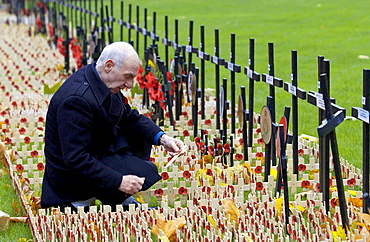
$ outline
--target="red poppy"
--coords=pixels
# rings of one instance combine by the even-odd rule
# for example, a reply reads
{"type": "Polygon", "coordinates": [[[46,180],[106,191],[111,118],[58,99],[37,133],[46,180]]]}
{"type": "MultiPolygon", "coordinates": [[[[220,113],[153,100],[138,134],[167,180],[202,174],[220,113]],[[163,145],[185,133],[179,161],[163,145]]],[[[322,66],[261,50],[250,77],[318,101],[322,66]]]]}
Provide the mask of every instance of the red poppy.
{"type": "Polygon", "coordinates": [[[257,160],[259,158],[263,158],[264,156],[263,152],[257,152],[256,155],[257,160]]]}
{"type": "Polygon", "coordinates": [[[318,182],[315,186],[314,190],[317,192],[320,192],[320,185],[318,182]]]}
{"type": "Polygon", "coordinates": [[[13,107],[17,107],[17,103],[14,101],[13,100],[12,105],[13,107]]]}
{"type": "Polygon", "coordinates": [[[304,154],[304,150],[303,149],[299,149],[298,151],[298,155],[301,156],[305,155],[304,154]]]}
{"type": "Polygon", "coordinates": [[[199,144],[201,139],[200,140],[200,136],[199,138],[198,136],[194,138],[195,145],[196,143],[198,145],[199,144]]]}
{"type": "Polygon", "coordinates": [[[7,136],[4,140],[6,145],[7,145],[11,144],[12,140],[8,137],[7,136]]]}
{"type": "Polygon", "coordinates": [[[306,169],[306,165],[302,164],[299,164],[298,167],[298,171],[305,171],[306,169]]]}
{"type": "Polygon", "coordinates": [[[188,191],[188,189],[183,187],[180,187],[178,191],[179,194],[182,195],[187,195],[188,191]]]}
{"type": "Polygon", "coordinates": [[[190,136],[189,131],[188,130],[184,130],[183,132],[183,136],[188,137],[186,136],[190,136]]]}
{"type": "Polygon", "coordinates": [[[204,135],[207,135],[208,134],[208,130],[204,129],[203,132],[204,135]]]}
{"type": "Polygon", "coordinates": [[[212,176],[213,174],[212,170],[211,169],[207,169],[206,175],[207,173],[208,176],[212,176]]]}
{"type": "Polygon", "coordinates": [[[303,182],[302,180],[301,187],[304,188],[308,188],[310,185],[310,181],[306,180],[304,180],[303,182]]]}
{"type": "Polygon", "coordinates": [[[188,124],[187,122],[188,126],[192,126],[193,124],[192,123],[192,119],[188,120],[188,124]]]}
{"type": "Polygon", "coordinates": [[[214,148],[211,144],[209,147],[208,145],[208,151],[209,155],[212,155],[213,157],[214,153],[214,148]]]}
{"type": "Polygon", "coordinates": [[[150,157],[149,160],[151,163],[155,163],[155,161],[156,161],[154,157],[150,157]]]}
{"type": "Polygon", "coordinates": [[[235,190],[234,186],[230,185],[228,185],[227,188],[227,190],[231,192],[232,194],[235,190]]]}
{"type": "Polygon", "coordinates": [[[211,125],[212,121],[209,119],[207,119],[204,121],[205,125],[211,125]]]}
{"type": "Polygon", "coordinates": [[[43,131],[44,130],[43,127],[37,127],[38,130],[43,131]]]}
{"type": "Polygon", "coordinates": [[[27,130],[23,127],[19,129],[19,133],[22,134],[24,134],[26,131],[27,130]]]}
{"type": "Polygon", "coordinates": [[[165,115],[166,118],[170,118],[169,112],[166,112],[165,115]]]}
{"type": "Polygon", "coordinates": [[[239,140],[239,144],[242,145],[244,145],[244,141],[243,138],[240,138],[239,140]]]}
{"type": "Polygon", "coordinates": [[[347,180],[347,185],[351,187],[353,187],[356,183],[356,179],[354,178],[350,178],[352,179],[347,180]]]}
{"type": "Polygon", "coordinates": [[[201,207],[204,212],[210,214],[212,214],[212,207],[208,206],[203,206],[201,207]]]}
{"type": "Polygon", "coordinates": [[[40,162],[40,163],[37,164],[37,169],[40,171],[44,170],[44,164],[40,162]]]}
{"type": "Polygon", "coordinates": [[[238,134],[242,134],[243,131],[240,129],[238,129],[238,134]]]}
{"type": "Polygon", "coordinates": [[[188,113],[186,112],[182,112],[182,116],[187,117],[188,117],[188,113]]]}
{"type": "Polygon", "coordinates": [[[157,197],[162,196],[164,193],[163,189],[157,189],[154,191],[154,195],[157,197]]]}
{"type": "Polygon", "coordinates": [[[191,177],[191,173],[187,170],[183,172],[183,177],[188,179],[189,178],[191,177]]]}
{"type": "Polygon", "coordinates": [[[226,154],[230,153],[231,148],[230,150],[230,144],[226,143],[224,145],[224,153],[226,154]]]}
{"type": "Polygon", "coordinates": [[[39,117],[38,120],[38,122],[42,122],[40,123],[44,122],[44,118],[43,117],[39,117]]]}
{"type": "Polygon", "coordinates": [[[292,218],[292,223],[294,224],[298,222],[297,216],[293,215],[292,218]]]}
{"type": "Polygon", "coordinates": [[[10,123],[9,119],[5,119],[4,122],[6,125],[9,125],[10,123]]]}
{"type": "Polygon", "coordinates": [[[203,193],[210,194],[211,192],[211,187],[207,186],[203,186],[202,191],[203,193]]]}
{"type": "Polygon", "coordinates": [[[239,161],[241,161],[243,159],[243,155],[239,153],[235,155],[235,159],[239,161]]]}
{"type": "Polygon", "coordinates": [[[33,150],[33,152],[32,150],[30,154],[31,156],[32,157],[37,157],[38,155],[38,151],[37,150],[33,150]]]}
{"type": "Polygon", "coordinates": [[[161,176],[163,180],[165,180],[169,179],[169,176],[168,172],[162,172],[161,176]]]}
{"type": "Polygon", "coordinates": [[[8,113],[5,111],[1,111],[0,115],[3,116],[4,116],[8,113]]]}
{"type": "Polygon", "coordinates": [[[256,185],[256,190],[260,190],[259,191],[263,189],[263,183],[261,182],[257,182],[256,185]]]}
{"type": "Polygon", "coordinates": [[[24,143],[27,144],[31,143],[30,142],[30,137],[25,137],[24,139],[24,143]]]}
{"type": "Polygon", "coordinates": [[[264,140],[261,138],[260,137],[257,141],[258,144],[260,145],[264,144],[264,140]]]}
{"type": "Polygon", "coordinates": [[[20,121],[20,123],[27,123],[27,118],[21,118],[20,121]]]}
{"type": "Polygon", "coordinates": [[[222,146],[220,143],[217,143],[217,148],[219,152],[221,152],[223,147],[222,146]]]}
{"type": "Polygon", "coordinates": [[[261,167],[263,166],[257,166],[254,170],[254,172],[258,174],[262,173],[263,168],[261,167]]]}
{"type": "Polygon", "coordinates": [[[24,170],[24,168],[22,164],[17,164],[16,166],[16,170],[20,173],[22,173],[24,170]]]}
{"type": "Polygon", "coordinates": [[[330,205],[333,207],[337,206],[338,198],[332,198],[330,201],[330,205]]]}
{"type": "Polygon", "coordinates": [[[258,134],[260,134],[261,133],[261,129],[259,128],[258,128],[254,131],[258,134]]]}

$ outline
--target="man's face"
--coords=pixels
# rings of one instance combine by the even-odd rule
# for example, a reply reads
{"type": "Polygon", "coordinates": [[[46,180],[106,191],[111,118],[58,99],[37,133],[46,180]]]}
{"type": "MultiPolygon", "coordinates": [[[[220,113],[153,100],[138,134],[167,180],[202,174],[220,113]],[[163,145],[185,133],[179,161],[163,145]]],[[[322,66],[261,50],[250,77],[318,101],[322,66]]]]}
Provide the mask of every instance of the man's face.
{"type": "Polygon", "coordinates": [[[121,68],[117,68],[116,64],[107,74],[107,78],[106,82],[105,82],[107,86],[113,94],[117,93],[121,90],[125,89],[129,89],[133,87],[135,77],[137,75],[140,64],[138,61],[127,61],[121,68]]]}

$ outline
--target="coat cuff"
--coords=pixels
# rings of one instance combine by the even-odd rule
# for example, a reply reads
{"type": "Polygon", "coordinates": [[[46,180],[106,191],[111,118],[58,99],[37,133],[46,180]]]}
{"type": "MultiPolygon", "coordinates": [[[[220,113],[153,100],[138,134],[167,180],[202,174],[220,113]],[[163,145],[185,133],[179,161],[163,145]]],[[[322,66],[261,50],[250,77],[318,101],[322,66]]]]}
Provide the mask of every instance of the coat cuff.
{"type": "Polygon", "coordinates": [[[160,145],[160,143],[159,142],[162,135],[166,133],[162,131],[159,131],[154,138],[154,145],[160,145]]]}

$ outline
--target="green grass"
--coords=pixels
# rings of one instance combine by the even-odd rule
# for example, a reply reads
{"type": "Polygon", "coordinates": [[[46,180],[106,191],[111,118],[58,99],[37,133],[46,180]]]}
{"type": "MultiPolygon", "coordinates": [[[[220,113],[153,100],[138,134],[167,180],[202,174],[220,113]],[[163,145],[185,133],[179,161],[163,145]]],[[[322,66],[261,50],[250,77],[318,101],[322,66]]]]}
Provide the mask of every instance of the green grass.
{"type": "MultiPolygon", "coordinates": [[[[20,204],[19,196],[15,192],[11,183],[10,178],[6,170],[4,165],[1,165],[2,172],[0,176],[0,210],[8,214],[12,217],[17,217],[26,215],[22,208],[20,204]],[[19,210],[20,214],[17,213],[19,210]]],[[[21,223],[17,223],[9,222],[9,228],[5,231],[0,231],[0,242],[15,242],[20,238],[24,238],[27,240],[32,240],[32,235],[28,224],[21,223]]]]}
{"type": "MultiPolygon", "coordinates": [[[[275,76],[290,82],[291,66],[291,50],[298,50],[298,86],[307,91],[317,91],[317,60],[319,55],[323,55],[326,59],[330,60],[331,78],[331,96],[336,99],[338,105],[346,109],[347,116],[351,116],[351,108],[356,105],[361,107],[363,70],[370,67],[370,59],[358,59],[359,55],[370,55],[368,37],[370,31],[368,27],[370,19],[366,10],[370,3],[364,0],[356,1],[320,1],[316,0],[310,1],[265,0],[257,1],[234,0],[230,1],[189,1],[179,0],[175,1],[167,0],[156,1],[138,0],[125,0],[124,21],[128,16],[128,4],[132,4],[132,22],[136,22],[136,5],[140,6],[140,25],[143,26],[144,7],[148,9],[148,29],[151,29],[154,11],[157,16],[157,33],[160,38],[164,37],[164,16],[168,16],[169,27],[168,36],[173,41],[175,19],[179,20],[179,42],[183,45],[187,44],[187,38],[189,31],[189,20],[194,21],[194,30],[193,45],[199,47],[200,38],[199,34],[201,25],[205,26],[205,43],[206,52],[213,55],[214,41],[214,29],[219,29],[220,37],[220,57],[229,60],[230,44],[230,33],[236,33],[236,63],[243,67],[248,65],[249,51],[249,38],[255,38],[255,70],[260,73],[268,73],[268,42],[274,43],[275,76]]],[[[345,120],[337,129],[337,135],[340,155],[358,167],[362,165],[362,122],[345,120]]],[[[302,99],[299,103],[299,133],[309,134],[317,137],[318,117],[318,109],[302,99]]],[[[276,116],[278,121],[283,114],[285,106],[291,106],[291,96],[281,89],[276,88],[276,116]]],[[[266,102],[266,98],[269,94],[269,86],[265,83],[255,83],[256,90],[255,111],[259,112],[266,102]]],[[[207,63],[206,68],[206,86],[214,89],[214,65],[207,63]]],[[[248,86],[248,78],[243,74],[236,74],[236,89],[239,93],[239,86],[248,86]]],[[[115,1],[114,16],[119,17],[121,1],[115,1]]],[[[143,55],[143,36],[140,36],[139,54],[143,55]]],[[[222,68],[221,77],[229,78],[230,74],[226,69],[222,68]]],[[[160,42],[159,47],[160,56],[164,60],[164,47],[160,42]]],[[[115,28],[115,41],[119,40],[119,29],[118,24],[115,28]]],[[[136,33],[132,30],[131,35],[132,39],[136,44],[136,33]]],[[[127,36],[128,30],[124,30],[124,41],[128,41],[127,36]]],[[[196,65],[200,66],[198,58],[193,57],[196,65]]],[[[173,57],[173,49],[170,47],[170,58],[173,57]]]]}

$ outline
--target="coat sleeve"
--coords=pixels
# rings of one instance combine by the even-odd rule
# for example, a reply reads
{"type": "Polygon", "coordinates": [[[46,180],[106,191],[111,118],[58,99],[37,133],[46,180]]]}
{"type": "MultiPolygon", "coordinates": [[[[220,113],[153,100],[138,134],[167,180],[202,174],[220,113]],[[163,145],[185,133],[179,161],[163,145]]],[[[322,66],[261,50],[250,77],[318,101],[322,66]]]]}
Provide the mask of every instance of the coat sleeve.
{"type": "Polygon", "coordinates": [[[127,137],[140,137],[148,143],[158,145],[154,143],[154,139],[158,132],[164,131],[159,127],[149,118],[141,114],[135,109],[131,109],[129,104],[125,104],[125,110],[119,124],[120,128],[125,132],[127,137]]]}
{"type": "Polygon", "coordinates": [[[122,175],[118,172],[105,165],[95,158],[90,155],[89,150],[91,150],[93,121],[92,111],[85,99],[77,96],[73,96],[66,99],[58,109],[57,114],[58,129],[60,136],[60,140],[64,162],[66,166],[72,170],[76,174],[93,186],[104,189],[108,189],[116,192],[121,183],[122,175]]]}

